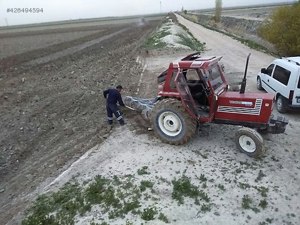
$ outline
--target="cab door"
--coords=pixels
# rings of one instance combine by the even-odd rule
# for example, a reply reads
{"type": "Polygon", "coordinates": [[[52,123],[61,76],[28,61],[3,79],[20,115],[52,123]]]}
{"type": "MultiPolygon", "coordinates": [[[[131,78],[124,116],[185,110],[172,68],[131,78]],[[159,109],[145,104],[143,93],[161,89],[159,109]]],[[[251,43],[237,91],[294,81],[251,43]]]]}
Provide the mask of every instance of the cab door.
{"type": "Polygon", "coordinates": [[[181,101],[183,105],[187,111],[193,118],[198,119],[197,110],[196,104],[192,96],[186,80],[182,72],[183,71],[178,71],[174,81],[177,89],[180,95],[181,99],[181,101]]]}

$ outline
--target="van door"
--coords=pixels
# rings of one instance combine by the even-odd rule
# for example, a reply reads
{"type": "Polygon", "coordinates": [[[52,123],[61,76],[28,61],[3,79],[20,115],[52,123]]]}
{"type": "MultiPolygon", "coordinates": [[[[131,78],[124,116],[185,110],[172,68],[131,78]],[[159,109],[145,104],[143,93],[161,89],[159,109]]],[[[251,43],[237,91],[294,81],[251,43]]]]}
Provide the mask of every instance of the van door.
{"type": "Polygon", "coordinates": [[[261,82],[263,89],[267,91],[269,93],[276,93],[276,91],[271,87],[272,83],[272,77],[271,79],[274,69],[275,65],[273,64],[271,64],[271,66],[270,64],[266,70],[266,73],[261,73],[261,82]]]}
{"type": "Polygon", "coordinates": [[[175,79],[175,82],[176,86],[181,98],[181,101],[183,105],[188,112],[192,117],[197,118],[197,111],[195,102],[190,92],[190,90],[187,84],[187,82],[182,72],[180,71],[178,71],[178,73],[175,79]]]}
{"type": "Polygon", "coordinates": [[[295,77],[291,76],[291,75],[295,74],[290,71],[292,70],[290,70],[285,69],[283,66],[277,65],[276,66],[273,72],[272,78],[269,83],[271,89],[272,88],[276,94],[277,93],[278,93],[287,99],[291,98],[290,97],[290,92],[293,88],[296,85],[290,85],[293,83],[295,84],[295,77]]]}

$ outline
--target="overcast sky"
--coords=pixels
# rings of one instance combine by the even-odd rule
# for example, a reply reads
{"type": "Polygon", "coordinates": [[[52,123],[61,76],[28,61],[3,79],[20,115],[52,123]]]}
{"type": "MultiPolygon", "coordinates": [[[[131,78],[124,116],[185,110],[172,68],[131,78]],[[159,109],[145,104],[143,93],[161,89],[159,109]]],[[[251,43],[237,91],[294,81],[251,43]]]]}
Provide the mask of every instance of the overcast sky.
{"type": "MultiPolygon", "coordinates": [[[[181,10],[183,8],[188,10],[193,9],[209,8],[214,7],[215,0],[0,0],[0,26],[35,23],[73,19],[92,18],[111,16],[118,16],[129,15],[146,14],[181,10]],[[43,12],[36,13],[30,12],[26,13],[22,12],[11,12],[10,8],[17,11],[23,8],[35,8],[42,9],[43,12]]],[[[294,2],[294,0],[223,0],[223,6],[235,6],[268,3],[287,2],[294,2]]]]}

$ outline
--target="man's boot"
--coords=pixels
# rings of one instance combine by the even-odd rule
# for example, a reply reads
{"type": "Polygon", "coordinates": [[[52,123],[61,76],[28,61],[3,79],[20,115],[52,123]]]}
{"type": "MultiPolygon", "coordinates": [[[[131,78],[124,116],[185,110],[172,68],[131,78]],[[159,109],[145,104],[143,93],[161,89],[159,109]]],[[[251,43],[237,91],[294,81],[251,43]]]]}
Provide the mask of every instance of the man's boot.
{"type": "Polygon", "coordinates": [[[120,119],[119,122],[121,126],[125,125],[125,123],[124,119],[120,119]]]}

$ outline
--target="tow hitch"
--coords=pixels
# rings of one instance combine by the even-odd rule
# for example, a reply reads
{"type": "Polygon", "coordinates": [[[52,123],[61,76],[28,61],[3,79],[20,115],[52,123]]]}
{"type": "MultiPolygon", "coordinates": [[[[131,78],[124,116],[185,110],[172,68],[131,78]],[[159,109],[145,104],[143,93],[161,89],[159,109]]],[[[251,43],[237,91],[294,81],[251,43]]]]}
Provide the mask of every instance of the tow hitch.
{"type": "Polygon", "coordinates": [[[269,121],[267,129],[268,133],[278,134],[280,133],[284,133],[286,128],[286,126],[288,123],[288,118],[287,120],[284,116],[276,115],[272,114],[269,120],[269,121]]]}

